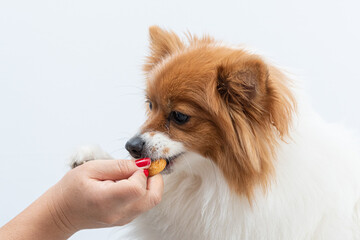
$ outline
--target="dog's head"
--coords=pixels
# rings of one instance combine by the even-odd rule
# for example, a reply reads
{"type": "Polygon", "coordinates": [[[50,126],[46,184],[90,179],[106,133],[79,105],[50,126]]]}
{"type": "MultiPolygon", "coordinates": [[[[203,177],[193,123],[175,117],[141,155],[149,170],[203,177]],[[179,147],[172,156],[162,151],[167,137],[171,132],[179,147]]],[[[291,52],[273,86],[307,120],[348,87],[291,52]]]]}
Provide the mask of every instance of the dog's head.
{"type": "Polygon", "coordinates": [[[294,105],[294,99],[287,85],[287,80],[283,74],[275,68],[267,64],[258,56],[241,49],[226,47],[208,37],[200,38],[189,36],[186,44],[174,33],[166,31],[157,27],[150,27],[150,47],[151,53],[144,67],[147,78],[146,94],[148,109],[148,119],[142,127],[140,133],[128,141],[126,148],[134,158],[147,157],[153,159],[164,158],[169,162],[167,172],[172,169],[176,172],[176,161],[183,161],[187,153],[194,152],[214,162],[222,172],[230,187],[239,193],[251,196],[253,187],[259,184],[265,186],[272,171],[276,145],[288,132],[294,105]]]}

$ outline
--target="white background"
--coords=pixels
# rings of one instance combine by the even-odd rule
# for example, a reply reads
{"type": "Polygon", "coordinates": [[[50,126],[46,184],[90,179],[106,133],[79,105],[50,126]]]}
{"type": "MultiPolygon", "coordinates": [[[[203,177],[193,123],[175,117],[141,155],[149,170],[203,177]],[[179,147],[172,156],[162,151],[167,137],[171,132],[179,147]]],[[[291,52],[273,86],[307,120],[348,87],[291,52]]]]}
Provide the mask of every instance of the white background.
{"type": "MultiPolygon", "coordinates": [[[[180,33],[188,31],[199,34],[207,33],[226,42],[237,44],[244,43],[257,49],[274,62],[286,68],[300,79],[316,110],[328,121],[343,123],[358,133],[360,129],[360,59],[360,28],[359,1],[304,0],[300,1],[203,1],[188,0],[176,1],[73,1],[65,0],[54,1],[0,0],[0,226],[11,219],[57,181],[67,170],[65,162],[73,148],[83,144],[98,143],[116,157],[127,157],[124,147],[125,142],[137,129],[144,120],[143,76],[140,68],[147,53],[148,26],[157,24],[180,33]]],[[[111,229],[81,231],[70,239],[107,239],[111,229]]]]}

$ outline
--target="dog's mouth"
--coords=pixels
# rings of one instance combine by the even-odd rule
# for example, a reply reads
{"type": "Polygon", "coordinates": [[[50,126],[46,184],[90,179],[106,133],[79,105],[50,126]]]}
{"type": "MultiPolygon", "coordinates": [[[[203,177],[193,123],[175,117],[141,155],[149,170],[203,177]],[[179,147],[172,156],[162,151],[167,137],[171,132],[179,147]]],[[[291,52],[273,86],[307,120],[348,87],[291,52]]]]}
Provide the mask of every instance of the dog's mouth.
{"type": "Polygon", "coordinates": [[[167,174],[171,173],[172,171],[172,167],[175,162],[184,152],[181,152],[181,153],[174,155],[170,157],[164,158],[166,157],[162,157],[155,159],[151,158],[151,160],[152,162],[157,160],[158,159],[162,158],[166,160],[166,164],[167,163],[165,168],[162,172],[162,173],[167,174]]]}

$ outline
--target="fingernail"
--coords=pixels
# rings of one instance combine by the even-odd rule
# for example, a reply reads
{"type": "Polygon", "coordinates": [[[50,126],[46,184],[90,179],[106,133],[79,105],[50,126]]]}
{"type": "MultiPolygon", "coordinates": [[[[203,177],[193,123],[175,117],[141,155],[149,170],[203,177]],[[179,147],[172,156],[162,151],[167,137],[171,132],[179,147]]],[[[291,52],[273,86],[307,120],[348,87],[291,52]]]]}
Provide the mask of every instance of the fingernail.
{"type": "Polygon", "coordinates": [[[149,174],[149,170],[147,169],[145,169],[143,170],[145,175],[146,175],[147,178],[149,174]]]}
{"type": "Polygon", "coordinates": [[[135,164],[139,167],[141,168],[144,167],[150,166],[151,162],[151,159],[149,158],[141,158],[143,159],[139,159],[135,161],[135,164]]]}

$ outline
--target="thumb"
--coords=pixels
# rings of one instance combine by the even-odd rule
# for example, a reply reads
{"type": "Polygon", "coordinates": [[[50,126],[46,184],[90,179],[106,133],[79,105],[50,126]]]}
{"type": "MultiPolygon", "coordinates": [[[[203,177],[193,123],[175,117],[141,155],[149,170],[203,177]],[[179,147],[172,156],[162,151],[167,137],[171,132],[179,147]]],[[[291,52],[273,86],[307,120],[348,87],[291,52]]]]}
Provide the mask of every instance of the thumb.
{"type": "Polygon", "coordinates": [[[77,168],[86,168],[90,178],[101,180],[119,180],[126,179],[133,175],[136,171],[141,168],[137,167],[134,160],[127,160],[122,159],[118,160],[96,160],[90,161],[77,168]]]}

